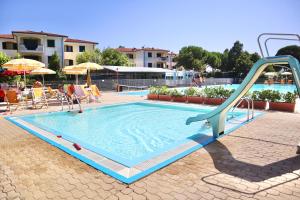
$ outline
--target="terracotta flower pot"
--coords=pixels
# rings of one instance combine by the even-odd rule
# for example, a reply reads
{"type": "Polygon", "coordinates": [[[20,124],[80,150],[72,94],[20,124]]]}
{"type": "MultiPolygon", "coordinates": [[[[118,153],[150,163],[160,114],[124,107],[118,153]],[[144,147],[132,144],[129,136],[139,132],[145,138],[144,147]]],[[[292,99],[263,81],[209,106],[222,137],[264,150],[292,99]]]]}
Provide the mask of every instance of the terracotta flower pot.
{"type": "Polygon", "coordinates": [[[223,100],[222,98],[205,98],[205,99],[204,103],[210,105],[218,105],[222,104],[223,100]]]}
{"type": "Polygon", "coordinates": [[[172,101],[177,102],[186,102],[186,98],[187,100],[186,96],[172,96],[172,101]]]}
{"type": "Polygon", "coordinates": [[[171,101],[172,99],[172,97],[168,95],[159,95],[158,99],[162,101],[171,101]]]}
{"type": "Polygon", "coordinates": [[[272,110],[282,111],[289,112],[294,112],[295,107],[295,103],[278,102],[277,102],[269,102],[269,109],[272,110]]]}
{"type": "Polygon", "coordinates": [[[265,109],[266,105],[266,102],[264,101],[255,101],[253,102],[254,104],[254,109],[265,109]]]}
{"type": "Polygon", "coordinates": [[[191,103],[195,103],[200,104],[204,103],[204,98],[199,96],[187,96],[187,102],[191,103]]]}
{"type": "Polygon", "coordinates": [[[147,97],[147,99],[152,100],[158,100],[158,95],[156,94],[148,94],[147,97]]]}

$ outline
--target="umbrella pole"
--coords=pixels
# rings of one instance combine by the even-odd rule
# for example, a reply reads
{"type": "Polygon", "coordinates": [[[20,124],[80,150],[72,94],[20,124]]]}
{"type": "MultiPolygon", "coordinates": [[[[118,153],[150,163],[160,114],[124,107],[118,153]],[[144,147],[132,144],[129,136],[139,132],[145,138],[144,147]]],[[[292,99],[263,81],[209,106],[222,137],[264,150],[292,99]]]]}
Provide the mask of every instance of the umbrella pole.
{"type": "Polygon", "coordinates": [[[45,87],[44,82],[44,75],[42,74],[43,83],[43,87],[45,87]]]}
{"type": "Polygon", "coordinates": [[[26,89],[26,73],[24,69],[23,73],[24,71],[24,86],[26,89]]]}
{"type": "Polygon", "coordinates": [[[76,73],[75,77],[76,75],[76,85],[78,85],[78,75],[76,73]]]}

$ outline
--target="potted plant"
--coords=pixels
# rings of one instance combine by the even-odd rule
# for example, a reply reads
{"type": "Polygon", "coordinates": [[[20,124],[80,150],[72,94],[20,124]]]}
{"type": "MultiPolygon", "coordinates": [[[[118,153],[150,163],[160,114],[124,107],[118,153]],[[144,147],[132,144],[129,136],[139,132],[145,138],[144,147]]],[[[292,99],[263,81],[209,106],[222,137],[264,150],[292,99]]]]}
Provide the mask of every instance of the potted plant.
{"type": "Polygon", "coordinates": [[[172,100],[172,101],[177,102],[186,102],[186,96],[180,92],[176,89],[172,89],[171,91],[170,89],[169,95],[171,96],[172,100]]]}
{"type": "Polygon", "coordinates": [[[185,96],[186,94],[187,102],[190,103],[195,103],[200,104],[204,102],[204,99],[203,94],[201,90],[198,90],[192,87],[189,88],[184,91],[185,96]]]}
{"type": "Polygon", "coordinates": [[[158,91],[159,96],[158,97],[159,100],[166,101],[171,101],[171,96],[169,95],[170,91],[168,87],[166,86],[162,86],[158,91]]]}
{"type": "Polygon", "coordinates": [[[147,99],[152,100],[158,100],[158,97],[159,87],[151,86],[149,89],[149,94],[147,95],[147,99]]]}
{"type": "Polygon", "coordinates": [[[205,104],[214,105],[220,105],[223,101],[223,100],[220,96],[220,91],[218,90],[221,90],[220,87],[207,87],[203,89],[203,91],[205,95],[206,99],[205,97],[205,102],[204,102],[205,104]]]}
{"type": "Polygon", "coordinates": [[[264,101],[263,96],[260,91],[253,91],[252,96],[251,94],[252,101],[253,99],[254,108],[257,109],[265,109],[266,107],[266,101],[264,101]]]}
{"type": "Polygon", "coordinates": [[[297,97],[297,93],[296,92],[292,93],[293,92],[288,92],[286,93],[281,95],[283,102],[276,101],[272,102],[269,103],[270,109],[273,110],[283,111],[290,112],[294,112],[295,106],[295,101],[297,97]]]}

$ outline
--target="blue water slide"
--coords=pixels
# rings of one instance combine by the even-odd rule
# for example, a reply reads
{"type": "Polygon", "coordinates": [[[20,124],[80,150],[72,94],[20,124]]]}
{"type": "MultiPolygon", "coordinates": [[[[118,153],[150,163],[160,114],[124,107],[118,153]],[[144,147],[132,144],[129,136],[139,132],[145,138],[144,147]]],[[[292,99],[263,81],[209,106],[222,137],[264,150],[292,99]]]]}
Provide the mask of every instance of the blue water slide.
{"type": "Polygon", "coordinates": [[[246,94],[264,70],[264,69],[270,65],[277,64],[289,64],[293,74],[295,83],[300,96],[300,66],[299,61],[295,58],[291,56],[277,56],[273,57],[266,57],[259,60],[255,63],[244,80],[231,96],[222,104],[214,110],[206,114],[200,114],[194,117],[187,118],[186,124],[188,125],[194,122],[200,121],[207,120],[209,121],[213,129],[213,135],[216,139],[220,135],[224,133],[225,123],[227,113],[239,100],[242,97],[246,94]]]}

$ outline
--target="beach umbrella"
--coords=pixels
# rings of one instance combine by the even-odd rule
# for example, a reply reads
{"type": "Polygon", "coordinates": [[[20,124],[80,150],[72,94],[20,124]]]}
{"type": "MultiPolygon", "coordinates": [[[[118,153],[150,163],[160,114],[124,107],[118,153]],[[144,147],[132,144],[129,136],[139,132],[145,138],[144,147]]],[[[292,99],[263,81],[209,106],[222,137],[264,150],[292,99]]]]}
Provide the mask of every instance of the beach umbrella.
{"type": "Polygon", "coordinates": [[[30,74],[35,75],[42,75],[43,83],[43,87],[44,85],[44,75],[51,74],[56,74],[56,72],[50,69],[46,68],[39,68],[41,69],[36,69],[30,72],[30,74]]]}
{"type": "Polygon", "coordinates": [[[287,75],[285,76],[292,75],[292,73],[290,72],[282,72],[281,75],[287,75]]]}
{"type": "Polygon", "coordinates": [[[74,66],[74,69],[78,69],[87,70],[87,85],[90,86],[91,84],[91,78],[90,71],[93,70],[100,70],[104,69],[104,67],[99,65],[100,64],[95,63],[87,62],[86,63],[82,63],[74,66]]]}
{"type": "Polygon", "coordinates": [[[22,58],[20,59],[15,59],[11,60],[6,63],[2,65],[2,67],[11,71],[23,71],[24,77],[24,81],[26,87],[26,71],[30,71],[41,68],[45,67],[45,64],[35,60],[22,58]]]}
{"type": "Polygon", "coordinates": [[[267,72],[263,75],[270,77],[278,76],[277,72],[267,72]]]}
{"type": "Polygon", "coordinates": [[[63,70],[63,72],[66,74],[71,75],[75,75],[76,77],[76,85],[78,85],[78,75],[85,75],[87,74],[87,70],[77,69],[71,68],[68,66],[69,68],[66,69],[66,66],[63,70]]]}

